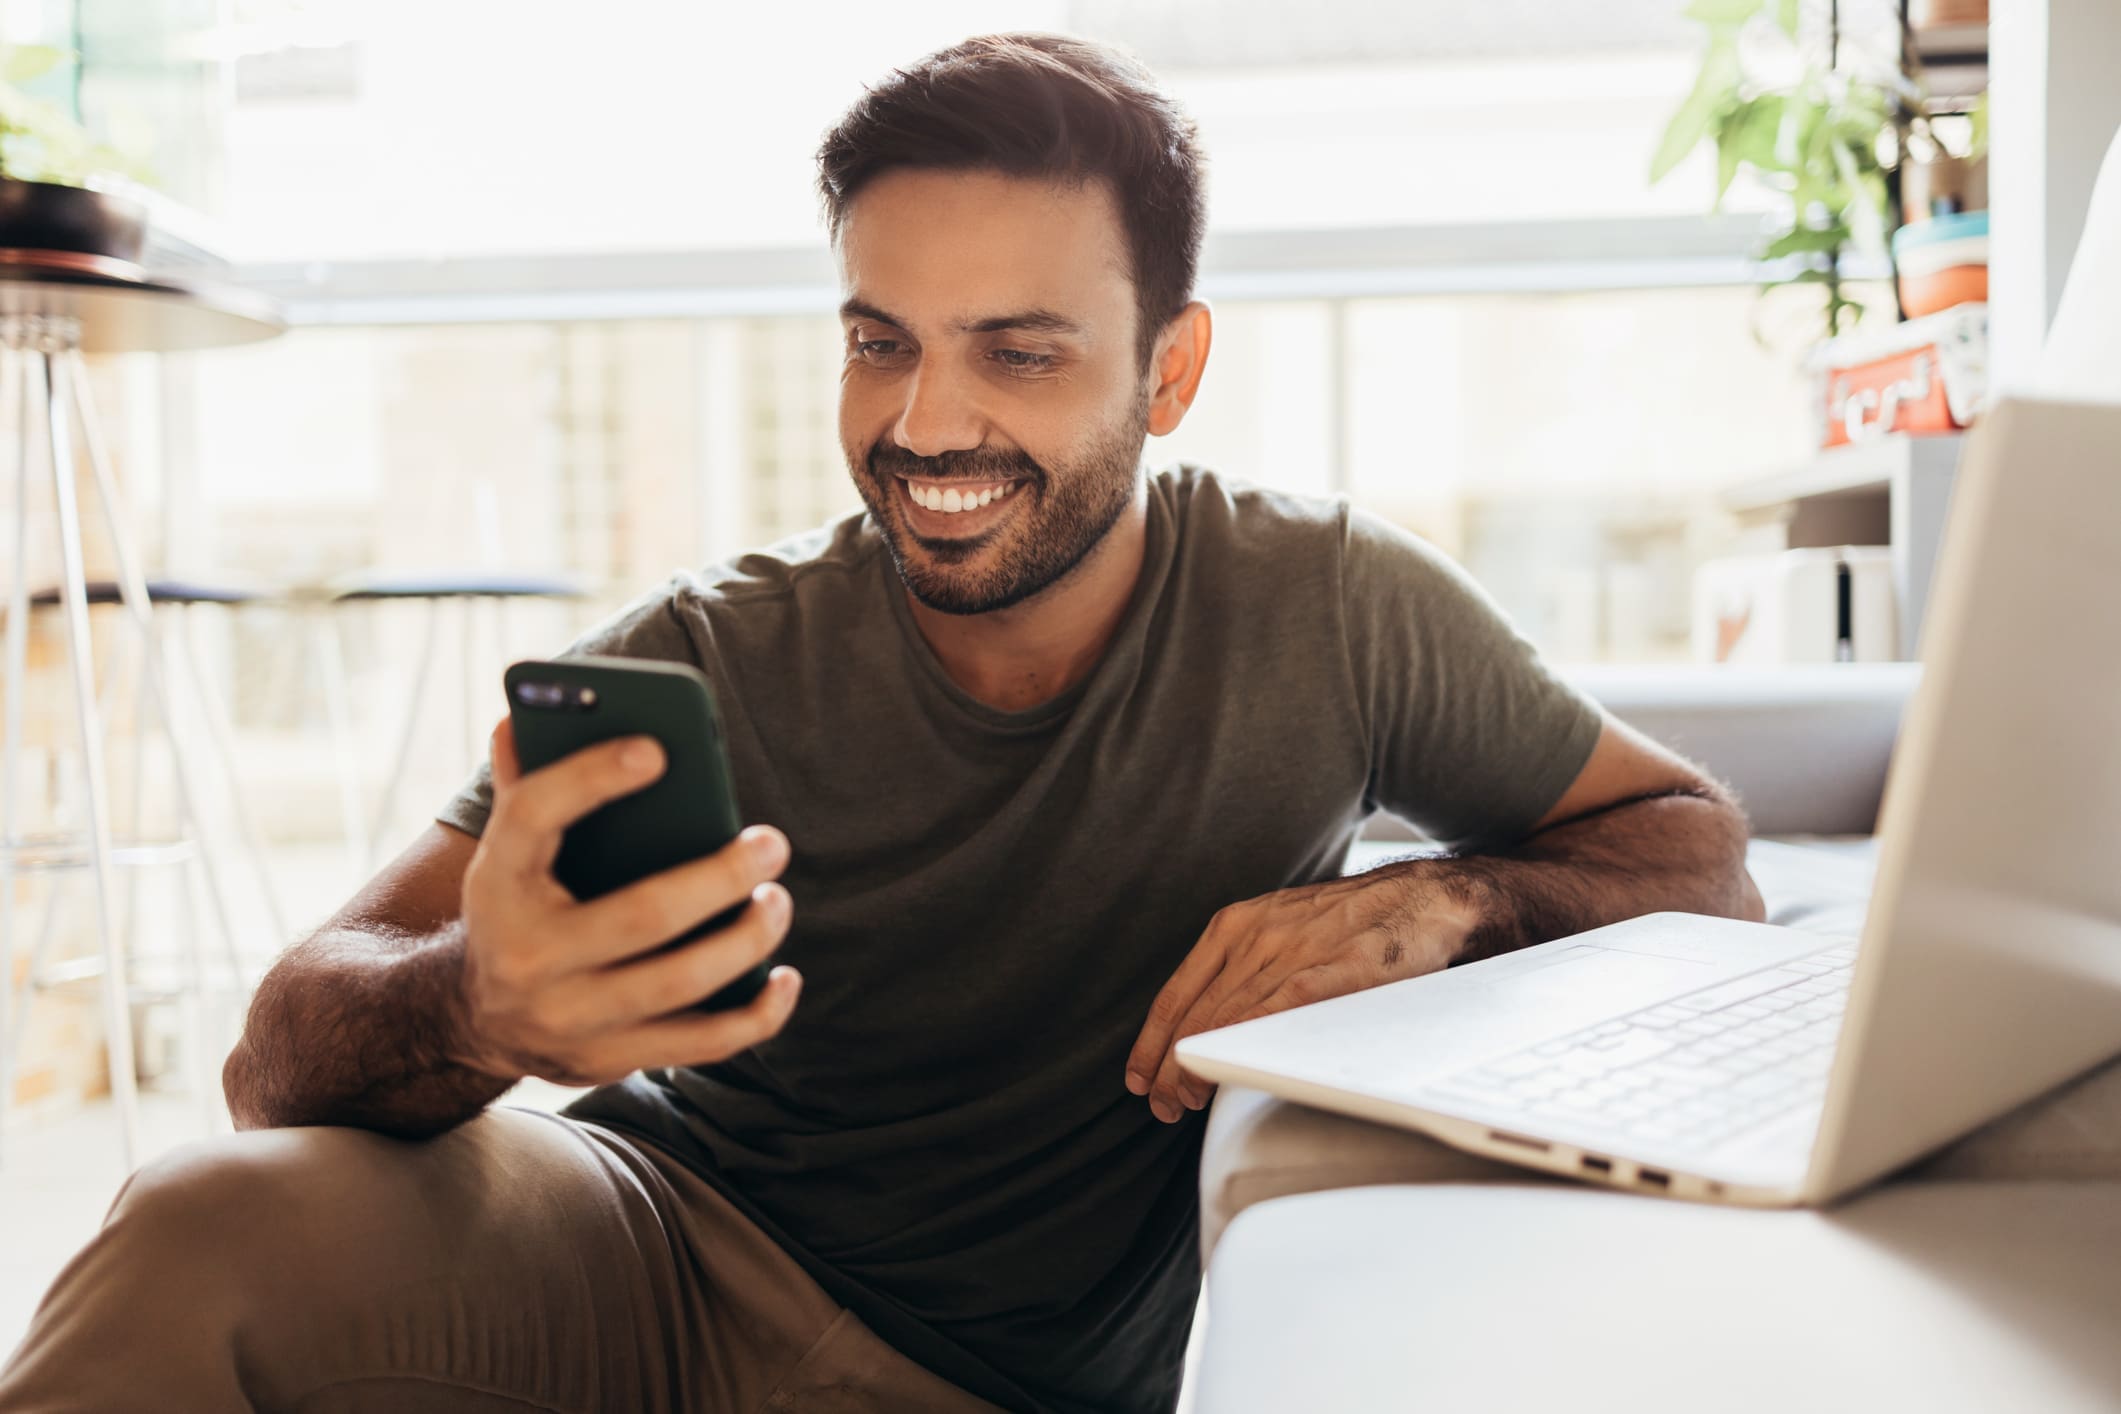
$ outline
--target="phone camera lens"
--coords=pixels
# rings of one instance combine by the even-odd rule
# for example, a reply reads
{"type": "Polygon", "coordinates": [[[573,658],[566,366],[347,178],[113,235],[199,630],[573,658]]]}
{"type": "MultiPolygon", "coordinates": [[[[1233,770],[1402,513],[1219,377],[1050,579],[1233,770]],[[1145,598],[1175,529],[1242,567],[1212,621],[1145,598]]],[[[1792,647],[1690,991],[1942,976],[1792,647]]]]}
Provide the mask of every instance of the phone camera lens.
{"type": "Polygon", "coordinates": [[[562,704],[562,690],[557,683],[527,681],[517,684],[516,691],[518,700],[527,706],[538,707],[556,707],[562,704]]]}

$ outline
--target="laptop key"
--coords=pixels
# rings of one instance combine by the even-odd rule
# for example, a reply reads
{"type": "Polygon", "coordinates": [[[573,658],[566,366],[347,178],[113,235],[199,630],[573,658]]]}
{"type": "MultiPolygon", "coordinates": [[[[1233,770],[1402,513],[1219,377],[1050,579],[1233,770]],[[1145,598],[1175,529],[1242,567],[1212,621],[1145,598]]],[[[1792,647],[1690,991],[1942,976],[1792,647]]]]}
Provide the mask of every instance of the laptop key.
{"type": "Polygon", "coordinates": [[[1784,985],[1805,980],[1805,974],[1793,971],[1785,967],[1777,967],[1677,999],[1673,1004],[1695,1012],[1716,1011],[1775,990],[1784,985]]]}

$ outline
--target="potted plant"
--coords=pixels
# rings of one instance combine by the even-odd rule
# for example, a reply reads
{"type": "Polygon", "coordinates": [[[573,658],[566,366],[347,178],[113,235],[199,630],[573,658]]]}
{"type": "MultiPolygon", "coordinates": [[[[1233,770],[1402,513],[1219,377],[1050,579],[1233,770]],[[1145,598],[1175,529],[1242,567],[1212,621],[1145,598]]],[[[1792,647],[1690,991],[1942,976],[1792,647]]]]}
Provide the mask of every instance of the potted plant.
{"type": "Polygon", "coordinates": [[[1799,44],[1800,0],[1772,0],[1772,24],[1766,23],[1771,0],[1694,0],[1684,13],[1708,27],[1709,41],[1694,87],[1670,120],[1651,164],[1651,181],[1662,180],[1703,140],[1713,143],[1718,159],[1717,209],[1741,169],[1783,194],[1786,204],[1756,253],[1761,261],[1776,263],[1765,287],[1808,283],[1822,288],[1823,336],[1839,336],[1865,308],[1845,290],[1844,257],[1854,250],[1889,260],[1886,238],[1890,200],[1886,176],[1905,147],[1905,127],[1922,122],[1919,90],[1898,70],[1876,78],[1821,64],[1799,44]],[[1750,59],[1779,42],[1778,79],[1763,79],[1750,59]]]}
{"type": "Polygon", "coordinates": [[[0,250],[74,253],[138,263],[145,245],[147,220],[144,206],[117,193],[92,189],[90,183],[108,177],[145,178],[139,165],[111,146],[99,143],[77,120],[57,105],[29,94],[19,87],[56,67],[70,55],[50,47],[0,45],[0,250]]]}

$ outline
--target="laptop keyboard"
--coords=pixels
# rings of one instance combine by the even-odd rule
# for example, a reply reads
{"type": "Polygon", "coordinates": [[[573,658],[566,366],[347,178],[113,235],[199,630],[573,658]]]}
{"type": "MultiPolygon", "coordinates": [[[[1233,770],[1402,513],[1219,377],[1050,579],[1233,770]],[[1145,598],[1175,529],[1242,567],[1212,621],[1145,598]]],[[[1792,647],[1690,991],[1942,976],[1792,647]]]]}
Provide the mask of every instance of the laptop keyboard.
{"type": "Polygon", "coordinates": [[[1699,991],[1448,1076],[1423,1091],[1489,1109],[1504,1108],[1556,1123],[1620,1131],[1637,1140],[1692,1148],[1713,1145],[1803,1105],[1822,1102],[1843,1014],[1855,953],[1853,946],[1818,953],[1699,991]]]}

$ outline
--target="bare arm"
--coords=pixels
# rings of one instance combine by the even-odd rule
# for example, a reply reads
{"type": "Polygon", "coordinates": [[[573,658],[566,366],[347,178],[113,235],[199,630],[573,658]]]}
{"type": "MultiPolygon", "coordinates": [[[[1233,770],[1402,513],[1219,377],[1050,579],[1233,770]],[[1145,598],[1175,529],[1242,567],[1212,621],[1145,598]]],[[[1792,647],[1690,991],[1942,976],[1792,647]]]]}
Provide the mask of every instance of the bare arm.
{"type": "Polygon", "coordinates": [[[794,1006],[800,980],[785,966],[747,1007],[710,1014],[684,1010],[766,957],[784,936],[790,915],[786,890],[769,881],[786,864],[787,844],[777,831],[754,827],[722,851],[581,904],[550,873],[564,827],[600,805],[649,783],[661,769],[660,753],[630,761],[621,742],[590,748],[525,778],[518,770],[506,721],[494,733],[495,806],[482,838],[436,824],[314,935],[281,956],[257,990],[241,1041],[224,1067],[224,1088],[238,1128],[339,1124],[415,1138],[439,1133],[473,1116],[526,1075],[575,1084],[602,1083],[645,1066],[698,1064],[724,1058],[779,1031],[794,1006]],[[728,927],[665,952],[660,943],[749,896],[743,912],[728,927]]]}
{"type": "Polygon", "coordinates": [[[464,933],[458,899],[466,866],[477,847],[476,838],[437,823],[310,938],[284,952],[262,982],[251,1005],[242,1039],[224,1066],[224,1089],[238,1129],[314,1124],[347,1124],[411,1137],[442,1132],[478,1112],[513,1085],[514,1077],[486,1073],[468,1064],[463,994],[464,933]]]}
{"type": "Polygon", "coordinates": [[[1693,912],[1759,921],[1762,902],[1745,868],[1746,821],[1729,794],[1685,761],[1609,718],[1589,761],[1564,796],[1518,846],[1481,854],[1424,856],[1385,865],[1359,875],[1273,893],[1223,909],[1155,1001],[1128,1061],[1127,1085],[1168,1122],[1207,1103],[1213,1085],[1181,1071],[1171,1047],[1188,1035],[1658,911],[1693,912]]]}

